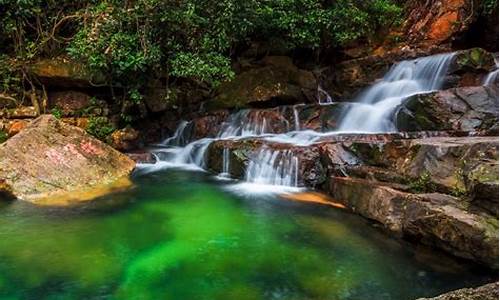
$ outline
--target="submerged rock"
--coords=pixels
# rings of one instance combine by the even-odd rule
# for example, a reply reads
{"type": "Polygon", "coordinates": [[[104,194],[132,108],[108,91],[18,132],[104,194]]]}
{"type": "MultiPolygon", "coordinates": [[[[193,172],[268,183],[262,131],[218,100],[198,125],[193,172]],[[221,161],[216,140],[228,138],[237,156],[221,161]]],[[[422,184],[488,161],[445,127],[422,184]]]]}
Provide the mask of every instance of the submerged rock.
{"type": "Polygon", "coordinates": [[[497,300],[499,296],[499,287],[498,283],[492,283],[484,285],[479,287],[473,288],[465,288],[453,291],[431,298],[421,298],[417,300],[497,300]]]}
{"type": "Polygon", "coordinates": [[[0,146],[0,177],[11,189],[14,196],[23,200],[51,205],[66,204],[74,200],[84,200],[93,198],[109,190],[101,188],[120,182],[120,188],[127,184],[119,180],[128,176],[134,168],[135,164],[131,159],[92,137],[83,130],[66,124],[50,115],[44,115],[31,122],[29,126],[0,146]]]}

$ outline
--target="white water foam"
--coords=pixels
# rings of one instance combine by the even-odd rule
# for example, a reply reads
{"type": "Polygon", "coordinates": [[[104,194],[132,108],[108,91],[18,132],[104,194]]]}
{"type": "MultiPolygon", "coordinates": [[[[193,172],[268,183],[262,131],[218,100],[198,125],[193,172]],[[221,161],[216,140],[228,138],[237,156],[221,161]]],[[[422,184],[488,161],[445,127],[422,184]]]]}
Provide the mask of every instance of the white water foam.
{"type": "MultiPolygon", "coordinates": [[[[292,107],[293,123],[287,123],[288,132],[279,134],[273,133],[270,125],[273,120],[268,120],[265,114],[251,114],[251,110],[241,110],[231,115],[222,126],[215,138],[205,138],[187,144],[187,131],[189,123],[182,121],[172,137],[163,142],[169,147],[157,151],[158,158],[157,169],[172,167],[194,170],[205,170],[205,152],[214,140],[234,140],[251,137],[258,138],[271,142],[292,144],[298,146],[307,146],[315,143],[325,137],[346,133],[359,133],[392,132],[396,131],[392,118],[397,107],[401,105],[406,98],[415,94],[424,93],[439,89],[442,85],[450,63],[455,55],[451,53],[403,61],[394,65],[380,81],[367,89],[357,98],[357,102],[350,105],[344,115],[338,130],[326,132],[318,132],[310,130],[301,130],[297,105],[292,107]]],[[[229,185],[229,189],[242,194],[296,192],[302,190],[299,186],[299,160],[290,150],[273,150],[264,146],[252,156],[246,170],[245,181],[237,184],[229,185]]],[[[227,180],[230,176],[230,149],[224,149],[222,171],[217,178],[227,180]]],[[[332,98],[318,85],[318,102],[323,105],[334,103],[332,98]]],[[[280,111],[282,115],[289,115],[284,113],[287,107],[283,107],[280,111]]]]}
{"type": "Polygon", "coordinates": [[[353,103],[345,114],[338,129],[339,132],[362,132],[366,133],[385,132],[397,132],[392,119],[394,112],[398,106],[402,104],[405,99],[413,95],[430,92],[439,89],[443,84],[448,68],[454,57],[454,53],[448,53],[414,59],[414,60],[403,61],[394,65],[382,80],[372,86],[360,94],[355,103],[353,103]]]}

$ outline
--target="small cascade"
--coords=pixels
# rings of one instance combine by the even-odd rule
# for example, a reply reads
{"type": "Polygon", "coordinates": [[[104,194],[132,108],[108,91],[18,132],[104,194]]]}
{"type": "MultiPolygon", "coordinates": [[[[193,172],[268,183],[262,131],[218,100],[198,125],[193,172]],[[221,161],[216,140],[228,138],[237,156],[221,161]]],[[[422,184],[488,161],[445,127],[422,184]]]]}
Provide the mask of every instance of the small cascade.
{"type": "Polygon", "coordinates": [[[300,131],[300,123],[299,114],[297,108],[298,105],[294,105],[293,108],[294,126],[294,130],[296,131],[300,131]]]}
{"type": "Polygon", "coordinates": [[[231,177],[230,170],[230,152],[228,148],[224,148],[223,151],[222,169],[222,173],[220,173],[218,177],[226,179],[231,177]]]}
{"type": "Polygon", "coordinates": [[[322,89],[320,85],[318,85],[317,90],[317,95],[318,103],[321,105],[328,105],[333,103],[333,100],[331,96],[323,89],[322,89]]]}
{"type": "Polygon", "coordinates": [[[186,129],[188,128],[189,122],[182,120],[179,124],[173,136],[168,138],[164,140],[161,144],[166,145],[176,146],[180,146],[184,145],[188,142],[187,137],[187,131],[186,129]]]}
{"type": "Polygon", "coordinates": [[[259,117],[250,117],[249,113],[250,111],[246,109],[238,111],[230,116],[228,121],[223,124],[221,129],[218,134],[218,138],[227,139],[225,138],[242,137],[246,137],[262,135],[268,133],[269,130],[267,125],[268,121],[265,116],[259,117]]]}
{"type": "Polygon", "coordinates": [[[293,187],[298,187],[298,170],[299,164],[298,159],[291,151],[287,150],[280,151],[278,150],[273,150],[266,148],[261,148],[256,155],[249,163],[245,176],[245,180],[250,183],[259,184],[280,186],[293,187]]]}
{"type": "Polygon", "coordinates": [[[495,57],[495,59],[496,69],[492,71],[487,75],[483,81],[483,85],[486,86],[494,85],[498,85],[499,75],[499,64],[498,57],[495,57]]]}
{"type": "Polygon", "coordinates": [[[381,81],[365,90],[348,109],[343,118],[338,131],[345,132],[392,132],[396,131],[392,118],[395,110],[407,97],[417,94],[430,92],[439,89],[443,84],[448,68],[454,57],[454,53],[442,54],[405,61],[400,62],[394,65],[381,81]]]}

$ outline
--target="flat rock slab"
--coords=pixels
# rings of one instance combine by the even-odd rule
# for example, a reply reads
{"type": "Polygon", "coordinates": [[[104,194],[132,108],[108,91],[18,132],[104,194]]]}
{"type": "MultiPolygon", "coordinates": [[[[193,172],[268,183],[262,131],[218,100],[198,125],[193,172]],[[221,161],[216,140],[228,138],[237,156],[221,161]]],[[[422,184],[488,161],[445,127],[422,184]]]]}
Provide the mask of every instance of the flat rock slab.
{"type": "Polygon", "coordinates": [[[42,204],[67,204],[69,200],[87,200],[103,194],[110,190],[102,187],[117,185],[121,187],[125,186],[125,180],[135,167],[135,163],[131,159],[98,140],[87,134],[83,129],[66,124],[51,115],[43,115],[32,122],[29,126],[0,146],[0,180],[10,187],[11,192],[16,198],[42,204]]]}

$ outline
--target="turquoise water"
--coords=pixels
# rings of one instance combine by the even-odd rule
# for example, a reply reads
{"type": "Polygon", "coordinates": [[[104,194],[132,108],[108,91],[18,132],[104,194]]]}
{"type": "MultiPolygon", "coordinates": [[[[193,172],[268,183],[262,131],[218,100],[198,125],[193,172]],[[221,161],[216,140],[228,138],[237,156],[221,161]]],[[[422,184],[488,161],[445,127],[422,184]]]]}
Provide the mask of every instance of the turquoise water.
{"type": "Polygon", "coordinates": [[[288,201],[275,196],[240,197],[226,191],[225,185],[202,173],[178,171],[167,171],[135,177],[136,188],[128,192],[106,196],[97,201],[70,208],[37,207],[21,202],[0,204],[0,299],[255,299],[396,299],[401,300],[433,295],[459,287],[476,285],[488,279],[475,268],[440,254],[432,254],[389,237],[364,219],[330,207],[288,201]]]}

